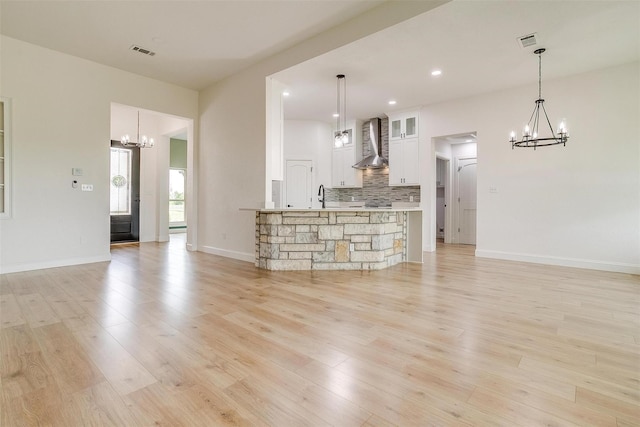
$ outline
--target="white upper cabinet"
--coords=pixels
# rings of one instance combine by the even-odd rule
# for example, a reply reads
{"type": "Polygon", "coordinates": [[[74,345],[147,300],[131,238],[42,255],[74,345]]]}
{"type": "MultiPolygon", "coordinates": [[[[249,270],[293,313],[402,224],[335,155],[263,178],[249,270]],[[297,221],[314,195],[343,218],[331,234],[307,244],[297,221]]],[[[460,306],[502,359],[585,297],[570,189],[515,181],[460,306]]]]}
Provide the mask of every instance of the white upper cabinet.
{"type": "Polygon", "coordinates": [[[389,186],[405,186],[420,185],[419,160],[419,142],[418,138],[407,139],[390,141],[389,148],[389,186]]]}
{"type": "Polygon", "coordinates": [[[419,111],[407,112],[389,113],[389,141],[410,138],[417,138],[419,133],[418,121],[419,115],[419,111]]]}

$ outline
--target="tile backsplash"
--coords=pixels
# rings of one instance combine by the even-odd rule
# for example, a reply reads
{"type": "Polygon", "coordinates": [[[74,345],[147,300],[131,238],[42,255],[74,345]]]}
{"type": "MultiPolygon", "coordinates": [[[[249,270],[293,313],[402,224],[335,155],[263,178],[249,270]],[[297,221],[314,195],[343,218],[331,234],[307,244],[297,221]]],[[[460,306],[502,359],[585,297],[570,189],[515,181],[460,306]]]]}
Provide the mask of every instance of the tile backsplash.
{"type": "MultiPolygon", "coordinates": [[[[329,202],[336,202],[363,201],[369,206],[390,206],[392,202],[409,202],[412,195],[414,202],[420,202],[420,186],[389,187],[389,168],[384,169],[368,169],[363,171],[363,188],[335,188],[326,190],[326,200],[329,202]]],[[[359,154],[358,159],[368,156],[372,152],[369,140],[369,123],[368,121],[363,124],[362,135],[362,150],[359,154]]],[[[388,159],[388,119],[384,117],[381,121],[382,156],[388,159]]]]}

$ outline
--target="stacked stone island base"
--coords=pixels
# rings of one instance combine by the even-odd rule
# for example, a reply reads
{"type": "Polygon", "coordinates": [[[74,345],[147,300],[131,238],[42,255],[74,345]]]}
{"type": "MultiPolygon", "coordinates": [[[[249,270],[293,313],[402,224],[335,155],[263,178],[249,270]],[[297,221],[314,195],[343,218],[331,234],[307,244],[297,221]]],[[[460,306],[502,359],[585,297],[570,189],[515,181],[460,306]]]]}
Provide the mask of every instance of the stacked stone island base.
{"type": "Polygon", "coordinates": [[[256,267],[272,270],[358,270],[383,269],[407,260],[407,243],[408,223],[406,210],[261,210],[256,212],[256,267]]]}

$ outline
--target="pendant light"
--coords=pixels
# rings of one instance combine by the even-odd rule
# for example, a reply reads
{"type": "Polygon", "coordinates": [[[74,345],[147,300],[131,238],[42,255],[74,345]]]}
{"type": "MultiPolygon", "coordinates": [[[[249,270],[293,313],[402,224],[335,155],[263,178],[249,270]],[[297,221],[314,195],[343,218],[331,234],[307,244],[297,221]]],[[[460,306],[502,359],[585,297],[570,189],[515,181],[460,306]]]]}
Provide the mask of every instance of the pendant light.
{"type": "Polygon", "coordinates": [[[346,76],[343,74],[337,74],[337,100],[336,131],[334,135],[334,146],[338,148],[349,144],[349,134],[346,128],[346,76]]]}
{"type": "Polygon", "coordinates": [[[533,51],[538,55],[539,65],[539,86],[538,98],[535,102],[535,107],[527,125],[524,127],[521,140],[517,140],[516,134],[513,130],[510,135],[509,141],[512,145],[512,149],[516,147],[525,148],[534,148],[534,150],[538,147],[556,145],[560,144],[565,145],[569,137],[565,120],[563,119],[559,125],[555,134],[544,105],[544,100],[541,95],[541,56],[545,51],[544,47],[533,51]],[[539,132],[540,116],[540,110],[542,110],[544,117],[549,127],[551,136],[541,137],[539,132]]]}
{"type": "Polygon", "coordinates": [[[137,112],[137,139],[133,142],[128,134],[122,136],[121,140],[121,144],[126,147],[132,147],[134,146],[140,148],[151,148],[154,146],[154,142],[153,138],[148,137],[145,135],[140,136],[140,111],[137,112]]]}

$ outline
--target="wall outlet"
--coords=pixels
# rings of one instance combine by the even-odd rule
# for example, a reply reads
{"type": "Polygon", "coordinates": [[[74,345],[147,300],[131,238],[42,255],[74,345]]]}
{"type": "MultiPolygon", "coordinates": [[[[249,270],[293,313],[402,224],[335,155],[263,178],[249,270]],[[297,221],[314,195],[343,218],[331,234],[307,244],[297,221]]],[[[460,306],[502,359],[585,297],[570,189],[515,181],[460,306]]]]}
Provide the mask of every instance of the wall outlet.
{"type": "Polygon", "coordinates": [[[489,192],[492,193],[497,193],[498,191],[496,186],[490,186],[489,188],[489,192]]]}
{"type": "Polygon", "coordinates": [[[81,188],[83,192],[84,191],[93,191],[93,185],[91,184],[82,184],[81,188]]]}
{"type": "Polygon", "coordinates": [[[409,200],[410,202],[414,202],[414,196],[409,196],[409,200]]]}
{"type": "Polygon", "coordinates": [[[355,246],[354,243],[350,243],[350,247],[349,248],[350,252],[352,252],[355,250],[355,246]]]}

